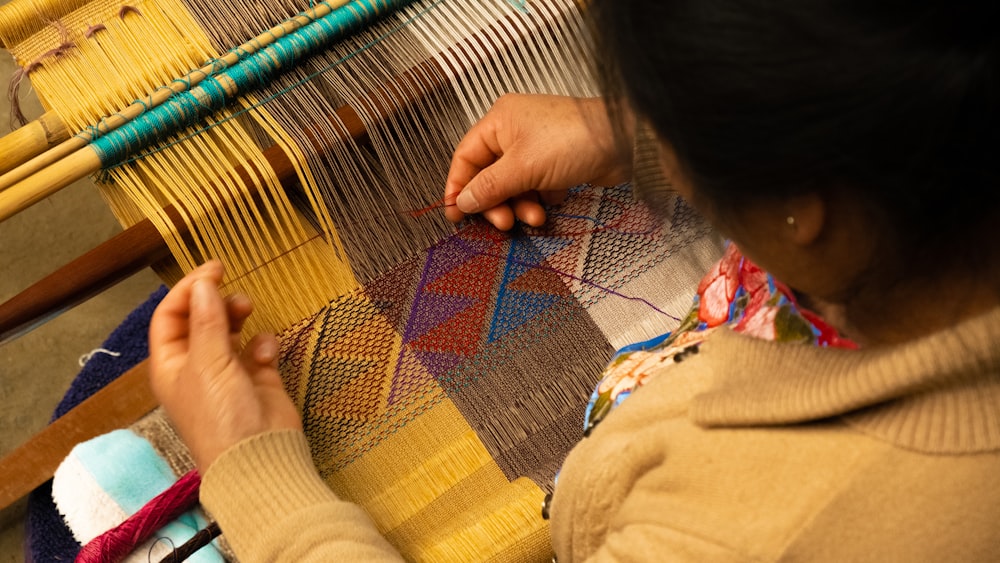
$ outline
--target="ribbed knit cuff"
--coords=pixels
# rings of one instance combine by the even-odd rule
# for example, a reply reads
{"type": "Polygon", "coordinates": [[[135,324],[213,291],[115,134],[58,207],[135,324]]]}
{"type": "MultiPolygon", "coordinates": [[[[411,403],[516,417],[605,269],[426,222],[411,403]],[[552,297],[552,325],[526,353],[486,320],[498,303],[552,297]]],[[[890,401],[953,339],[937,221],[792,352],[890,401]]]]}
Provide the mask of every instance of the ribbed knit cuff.
{"type": "Polygon", "coordinates": [[[202,504],[217,520],[239,554],[242,534],[258,530],[266,530],[293,513],[317,504],[338,502],[337,497],[321,479],[313,465],[307,441],[302,431],[283,430],[265,433],[244,440],[221,454],[204,475],[200,492],[202,504]]]}

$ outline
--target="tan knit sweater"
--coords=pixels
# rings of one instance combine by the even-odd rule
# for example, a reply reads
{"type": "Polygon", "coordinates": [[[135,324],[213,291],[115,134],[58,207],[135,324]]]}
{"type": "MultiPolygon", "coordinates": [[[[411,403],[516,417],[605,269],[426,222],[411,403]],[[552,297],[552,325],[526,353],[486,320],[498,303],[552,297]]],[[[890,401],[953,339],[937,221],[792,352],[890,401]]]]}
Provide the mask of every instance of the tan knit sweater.
{"type": "MultiPolygon", "coordinates": [[[[834,350],[768,342],[717,330],[695,355],[644,385],[573,450],[564,466],[552,505],[552,538],[560,561],[675,561],[814,560],[831,561],[1000,561],[1000,309],[950,329],[900,346],[857,351],[834,350]]],[[[202,499],[243,561],[373,561],[399,558],[358,507],[338,500],[325,488],[312,468],[302,434],[285,432],[263,435],[243,442],[222,455],[204,477],[202,499]]]]}

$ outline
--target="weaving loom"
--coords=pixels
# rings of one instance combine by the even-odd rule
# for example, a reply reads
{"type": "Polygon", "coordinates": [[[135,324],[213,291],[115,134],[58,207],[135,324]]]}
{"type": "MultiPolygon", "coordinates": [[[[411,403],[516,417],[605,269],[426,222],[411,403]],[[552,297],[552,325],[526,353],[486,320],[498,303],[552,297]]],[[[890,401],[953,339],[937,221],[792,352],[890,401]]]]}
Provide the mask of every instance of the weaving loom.
{"type": "MultiPolygon", "coordinates": [[[[668,331],[687,307],[694,282],[709,267],[716,247],[703,223],[679,202],[665,224],[634,201],[629,188],[578,188],[546,227],[505,235],[474,221],[457,231],[437,210],[452,151],[466,130],[505,92],[542,92],[578,96],[595,95],[586,27],[575,1],[427,0],[410,3],[285,70],[280,77],[183,130],[159,133],[164,141],[138,150],[99,173],[98,187],[124,227],[151,221],[171,253],[154,267],[168,283],[211,257],[227,264],[226,293],[244,292],[258,304],[244,334],[272,331],[280,333],[282,376],[301,411],[317,468],[335,492],[362,505],[389,539],[411,560],[548,560],[548,531],[538,509],[565,454],[581,436],[582,409],[604,363],[616,347],[668,331]]],[[[107,117],[214,60],[310,6],[280,0],[227,4],[201,0],[54,2],[18,0],[0,8],[0,40],[10,50],[53,118],[67,130],[92,136],[107,117]]]]}

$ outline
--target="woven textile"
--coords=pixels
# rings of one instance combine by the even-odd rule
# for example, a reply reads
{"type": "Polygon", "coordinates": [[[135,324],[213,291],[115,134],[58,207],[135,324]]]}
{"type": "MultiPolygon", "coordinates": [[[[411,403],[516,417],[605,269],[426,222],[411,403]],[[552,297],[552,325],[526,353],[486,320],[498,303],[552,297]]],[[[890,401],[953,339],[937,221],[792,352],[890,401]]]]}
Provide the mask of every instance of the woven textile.
{"type": "Polygon", "coordinates": [[[719,255],[705,225],[678,202],[666,225],[633,200],[629,188],[581,189],[554,216],[548,227],[511,236],[474,223],[349,295],[343,296],[282,334],[282,374],[304,416],[305,428],[319,472],[339,495],[363,505],[386,536],[410,558],[426,560],[544,559],[549,556],[548,532],[538,507],[565,455],[582,435],[581,422],[589,393],[619,340],[633,340],[674,327],[700,276],[719,255]],[[693,276],[675,276],[680,291],[662,269],[701,272],[693,276]],[[678,301],[674,311],[660,306],[678,301]]]}
{"type": "MultiPolygon", "coordinates": [[[[363,506],[389,540],[413,561],[549,560],[551,553],[547,524],[540,516],[541,502],[568,451],[582,437],[584,409],[605,363],[622,343],[643,340],[672,329],[689,306],[697,282],[721,254],[720,246],[701,219],[676,200],[665,222],[634,201],[630,188],[580,188],[562,206],[552,209],[547,227],[506,234],[474,222],[352,293],[339,298],[281,334],[281,371],[288,389],[301,411],[316,465],[324,479],[338,494],[363,506]]],[[[178,476],[190,468],[190,459],[168,425],[158,417],[133,425],[133,431],[147,439],[178,476]]]]}

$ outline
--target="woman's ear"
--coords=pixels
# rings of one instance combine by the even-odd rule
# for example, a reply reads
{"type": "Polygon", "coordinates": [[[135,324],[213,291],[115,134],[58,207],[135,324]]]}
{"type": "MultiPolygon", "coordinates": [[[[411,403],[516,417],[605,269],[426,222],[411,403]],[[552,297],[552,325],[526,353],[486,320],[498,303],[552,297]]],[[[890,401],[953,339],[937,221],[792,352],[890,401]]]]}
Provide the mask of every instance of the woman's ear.
{"type": "Polygon", "coordinates": [[[790,242],[799,246],[809,246],[819,238],[826,226],[826,203],[820,194],[811,193],[807,194],[794,196],[785,201],[784,206],[786,213],[787,232],[790,242]]]}

